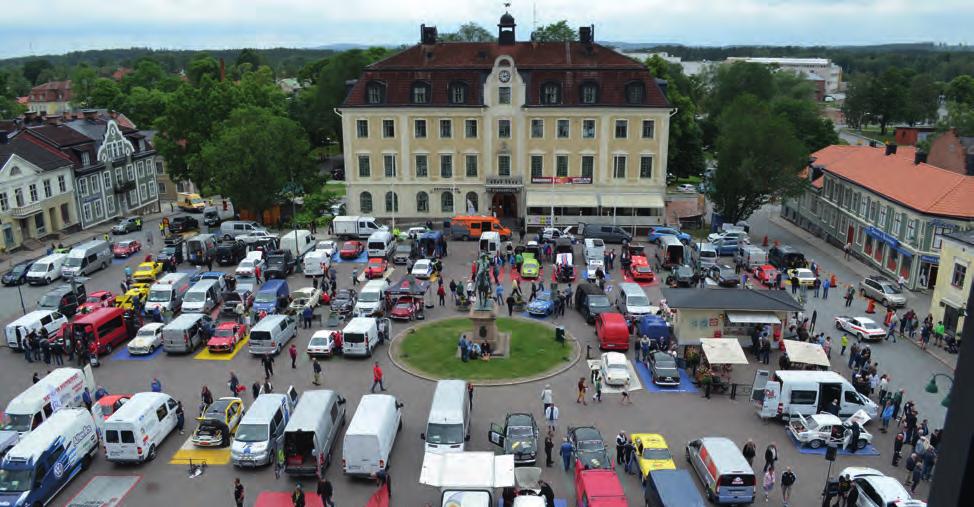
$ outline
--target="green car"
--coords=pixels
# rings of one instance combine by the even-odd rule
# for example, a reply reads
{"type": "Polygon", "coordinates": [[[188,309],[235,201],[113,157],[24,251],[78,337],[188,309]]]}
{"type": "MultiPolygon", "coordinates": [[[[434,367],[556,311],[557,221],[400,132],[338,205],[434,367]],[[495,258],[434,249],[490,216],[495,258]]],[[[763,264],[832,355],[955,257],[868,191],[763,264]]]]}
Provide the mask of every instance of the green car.
{"type": "Polygon", "coordinates": [[[537,278],[540,274],[541,267],[539,261],[531,254],[525,252],[520,272],[522,278],[537,278]]]}

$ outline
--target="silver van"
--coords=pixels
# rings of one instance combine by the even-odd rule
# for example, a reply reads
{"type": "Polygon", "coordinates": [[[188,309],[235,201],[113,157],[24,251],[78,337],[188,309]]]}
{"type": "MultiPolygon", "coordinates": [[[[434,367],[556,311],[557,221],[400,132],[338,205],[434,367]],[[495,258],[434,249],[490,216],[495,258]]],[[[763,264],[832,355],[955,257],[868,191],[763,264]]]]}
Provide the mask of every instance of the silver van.
{"type": "Polygon", "coordinates": [[[304,393],[284,431],[285,473],[296,476],[313,476],[322,477],[332,460],[331,454],[341,428],[346,423],[346,400],[333,390],[315,390],[304,393]]]}
{"type": "Polygon", "coordinates": [[[296,322],[294,316],[284,315],[269,315],[253,326],[250,333],[249,352],[254,355],[271,353],[276,354],[282,350],[287,342],[296,337],[296,322]]]}
{"type": "Polygon", "coordinates": [[[637,283],[628,282],[618,283],[618,292],[616,302],[616,306],[620,313],[627,315],[637,316],[642,315],[654,314],[660,309],[651,305],[650,301],[642,287],[637,283]]]}
{"type": "Polygon", "coordinates": [[[185,295],[191,287],[189,274],[176,272],[167,274],[151,285],[145,307],[145,311],[157,310],[161,312],[167,309],[177,313],[182,307],[182,302],[185,295]]]}
{"type": "Polygon", "coordinates": [[[225,221],[220,224],[220,236],[224,239],[234,239],[238,236],[242,235],[246,235],[258,230],[262,231],[266,231],[266,229],[254,221],[245,221],[231,220],[229,221],[225,221]]]}
{"type": "Polygon", "coordinates": [[[708,499],[715,504],[749,504],[754,502],[756,480],[755,473],[737,445],[729,439],[722,437],[705,437],[689,442],[686,447],[686,457],[704,486],[708,499]]]}
{"type": "Polygon", "coordinates": [[[284,394],[270,393],[260,394],[249,408],[238,425],[230,450],[232,464],[239,467],[255,467],[273,463],[277,450],[283,446],[284,432],[298,402],[298,392],[290,385],[284,394]]]}
{"type": "Polygon", "coordinates": [[[221,302],[221,290],[219,280],[213,279],[202,279],[192,286],[183,296],[182,311],[186,313],[202,313],[207,314],[221,302]]]}
{"type": "Polygon", "coordinates": [[[697,255],[697,267],[700,269],[707,269],[717,265],[718,253],[715,247],[709,242],[699,243],[696,245],[697,255]]]}
{"type": "Polygon", "coordinates": [[[163,328],[163,349],[168,353],[187,353],[193,351],[208,340],[213,331],[213,322],[209,316],[196,313],[185,313],[177,317],[163,328]]]}
{"type": "Polygon", "coordinates": [[[65,279],[70,279],[76,276],[86,276],[98,270],[107,268],[112,263],[113,255],[110,244],[106,241],[102,240],[92,240],[76,246],[70,250],[61,269],[62,275],[65,279]]]}

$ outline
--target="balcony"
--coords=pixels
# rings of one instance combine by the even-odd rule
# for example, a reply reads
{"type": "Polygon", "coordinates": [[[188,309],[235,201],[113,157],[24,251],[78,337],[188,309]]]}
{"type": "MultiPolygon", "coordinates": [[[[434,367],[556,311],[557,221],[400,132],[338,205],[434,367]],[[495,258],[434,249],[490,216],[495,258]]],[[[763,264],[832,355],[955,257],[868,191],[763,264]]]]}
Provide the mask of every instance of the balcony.
{"type": "Polygon", "coordinates": [[[43,209],[40,203],[35,203],[27,205],[18,207],[11,208],[9,213],[13,218],[20,219],[26,218],[43,211],[43,209]]]}

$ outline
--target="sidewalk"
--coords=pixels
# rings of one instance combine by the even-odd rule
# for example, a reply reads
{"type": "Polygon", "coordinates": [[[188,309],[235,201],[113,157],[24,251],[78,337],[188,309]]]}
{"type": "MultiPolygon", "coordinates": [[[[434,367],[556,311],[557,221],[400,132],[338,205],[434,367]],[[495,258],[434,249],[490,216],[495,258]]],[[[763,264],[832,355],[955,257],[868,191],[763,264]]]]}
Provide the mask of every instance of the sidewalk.
{"type": "MultiPolygon", "coordinates": [[[[841,264],[859,276],[864,276],[876,274],[876,270],[871,266],[865,264],[852,255],[847,261],[842,250],[826,243],[822,251],[837,263],[841,264]]],[[[810,243],[825,243],[822,239],[814,235],[777,215],[777,213],[769,217],[769,221],[810,243]]],[[[906,290],[908,300],[907,307],[911,307],[921,316],[925,316],[929,311],[931,304],[931,294],[911,291],[906,290]]],[[[927,348],[926,352],[952,370],[956,369],[957,361],[957,354],[951,354],[940,348],[934,346],[931,341],[927,348]]],[[[916,346],[919,351],[919,344],[913,340],[905,339],[916,346]]]]}

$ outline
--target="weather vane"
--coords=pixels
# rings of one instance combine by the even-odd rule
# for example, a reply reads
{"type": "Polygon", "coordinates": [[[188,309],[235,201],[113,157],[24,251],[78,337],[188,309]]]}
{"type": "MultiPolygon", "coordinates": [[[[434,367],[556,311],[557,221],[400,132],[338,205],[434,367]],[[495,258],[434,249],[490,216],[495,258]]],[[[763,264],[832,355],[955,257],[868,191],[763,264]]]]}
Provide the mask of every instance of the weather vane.
{"type": "Polygon", "coordinates": [[[511,2],[507,1],[509,2],[504,2],[505,9],[508,10],[509,10],[510,6],[511,6],[511,2]]]}

